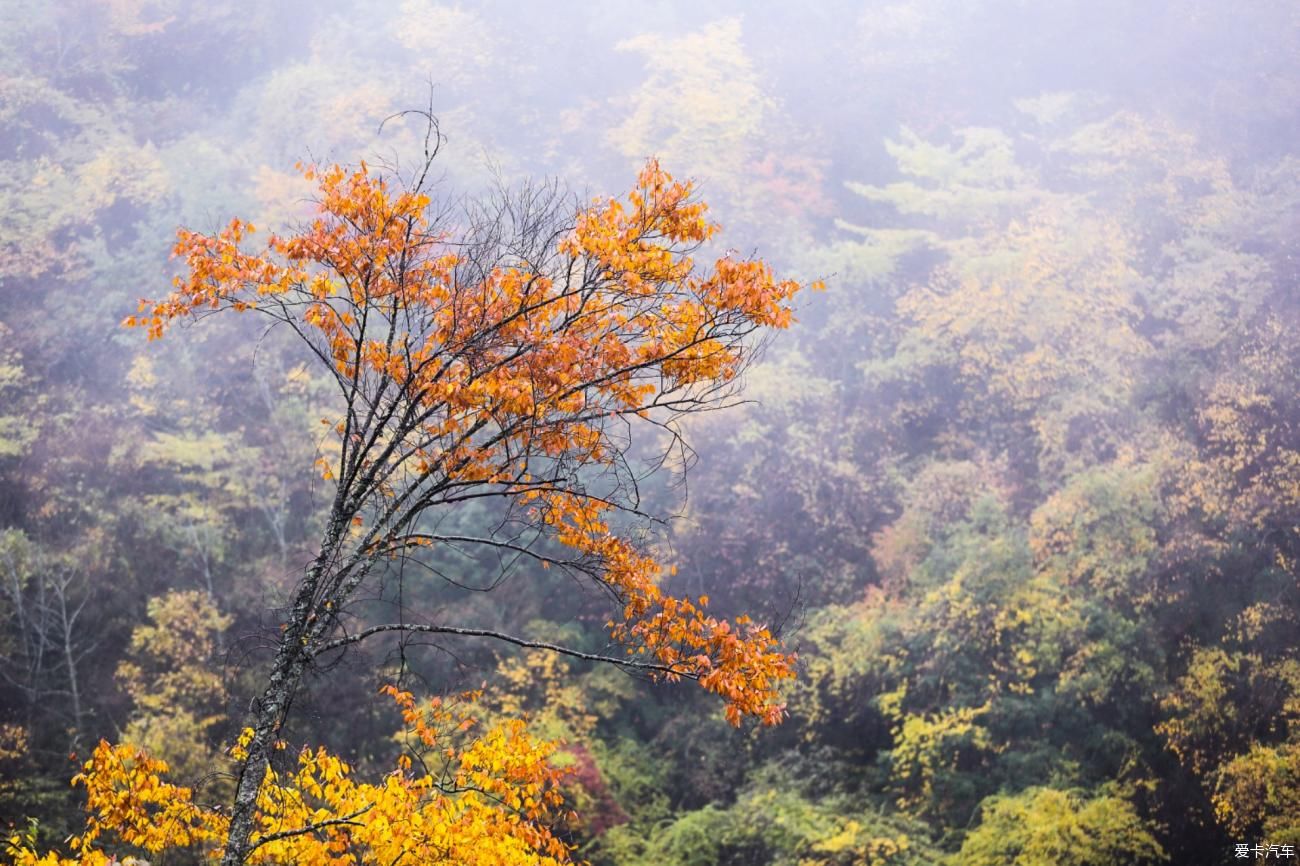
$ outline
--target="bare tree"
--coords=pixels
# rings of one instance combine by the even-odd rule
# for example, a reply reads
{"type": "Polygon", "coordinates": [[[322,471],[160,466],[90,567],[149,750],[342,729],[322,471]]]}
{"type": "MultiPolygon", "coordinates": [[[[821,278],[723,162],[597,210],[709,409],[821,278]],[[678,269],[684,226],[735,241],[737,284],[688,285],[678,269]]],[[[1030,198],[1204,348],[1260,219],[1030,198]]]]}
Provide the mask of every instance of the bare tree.
{"type": "Polygon", "coordinates": [[[23,694],[26,704],[28,729],[35,728],[40,713],[51,713],[65,720],[71,730],[69,748],[76,749],[88,714],[84,702],[78,668],[98,644],[88,633],[82,616],[93,596],[85,574],[68,558],[47,554],[16,529],[0,534],[0,587],[8,607],[10,641],[0,657],[0,675],[23,694]]]}

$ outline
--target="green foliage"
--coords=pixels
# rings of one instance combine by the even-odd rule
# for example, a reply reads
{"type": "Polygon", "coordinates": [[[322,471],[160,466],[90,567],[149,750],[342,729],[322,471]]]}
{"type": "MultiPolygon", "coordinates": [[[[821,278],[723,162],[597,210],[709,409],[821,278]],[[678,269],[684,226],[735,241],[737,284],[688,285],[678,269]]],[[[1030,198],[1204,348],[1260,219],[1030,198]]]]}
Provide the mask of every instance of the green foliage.
{"type": "Polygon", "coordinates": [[[1300,744],[1292,742],[1278,746],[1253,745],[1247,754],[1236,756],[1216,772],[1217,789],[1213,797],[1217,815],[1229,830],[1242,838],[1267,838],[1270,844],[1300,845],[1300,744]]]}
{"type": "Polygon", "coordinates": [[[1052,495],[1030,515],[1031,543],[1038,569],[1051,574],[1065,586],[1087,586],[1087,596],[1104,602],[1127,606],[1152,601],[1150,589],[1140,584],[1159,549],[1156,529],[1160,522],[1155,468],[1121,465],[1100,467],[1074,475],[1063,489],[1052,495]]]}
{"type": "Polygon", "coordinates": [[[981,805],[982,819],[977,829],[967,836],[960,850],[948,861],[965,866],[1106,866],[1117,863],[1141,864],[1162,862],[1167,858],[1164,850],[1128,801],[1112,796],[1046,788],[1030,788],[1016,795],[990,797],[981,805]]]}
{"type": "MultiPolygon", "coordinates": [[[[29,378],[22,364],[22,355],[18,350],[7,344],[11,338],[11,330],[0,321],[0,405],[19,406],[25,401],[36,402],[39,398],[26,393],[30,388],[29,378]]],[[[0,414],[0,459],[22,456],[39,435],[38,416],[34,411],[24,411],[10,414],[10,410],[2,410],[0,414]]]]}
{"type": "Polygon", "coordinates": [[[635,835],[630,826],[616,828],[605,836],[592,863],[659,864],[666,866],[740,866],[757,862],[778,866],[905,866],[933,862],[925,829],[921,825],[877,811],[862,811],[860,804],[842,795],[814,800],[799,792],[799,782],[765,773],[727,809],[713,804],[682,814],[644,836],[635,835]]]}

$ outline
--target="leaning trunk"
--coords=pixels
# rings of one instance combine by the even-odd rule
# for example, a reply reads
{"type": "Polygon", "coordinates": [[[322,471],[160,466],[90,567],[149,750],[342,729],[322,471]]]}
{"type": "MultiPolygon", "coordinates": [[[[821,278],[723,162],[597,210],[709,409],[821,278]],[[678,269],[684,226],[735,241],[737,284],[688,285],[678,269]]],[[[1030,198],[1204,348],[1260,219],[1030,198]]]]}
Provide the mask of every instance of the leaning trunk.
{"type": "Polygon", "coordinates": [[[281,637],[274,664],[265,689],[250,721],[253,733],[239,774],[221,866],[243,866],[253,851],[252,833],[255,828],[257,798],[270,761],[270,757],[290,705],[298,690],[308,666],[311,648],[306,645],[318,590],[333,564],[348,521],[342,513],[337,500],[320,552],[299,588],[281,637]]]}

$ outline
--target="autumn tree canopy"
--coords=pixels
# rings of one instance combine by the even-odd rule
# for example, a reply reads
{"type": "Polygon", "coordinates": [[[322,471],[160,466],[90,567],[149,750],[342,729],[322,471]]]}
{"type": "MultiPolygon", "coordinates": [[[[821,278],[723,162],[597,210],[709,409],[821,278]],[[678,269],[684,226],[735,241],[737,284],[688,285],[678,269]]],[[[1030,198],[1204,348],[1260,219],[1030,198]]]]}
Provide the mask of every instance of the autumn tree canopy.
{"type": "MultiPolygon", "coordinates": [[[[472,862],[456,852],[477,836],[478,862],[560,862],[568,855],[544,823],[558,805],[542,744],[523,748],[518,726],[494,727],[460,750],[426,724],[411,695],[394,692],[418,741],[443,751],[452,769],[412,771],[408,756],[386,781],[370,788],[350,782],[346,765],[330,755],[303,752],[295,775],[275,760],[283,726],[298,688],[321,660],[375,635],[398,631],[488,637],[609,663],[666,680],[691,679],[723,699],[727,720],[776,724],[783,715],[776,685],[793,674],[792,660],[767,628],[740,616],[730,623],[707,614],[708,598],[673,598],[658,588],[663,565],[615,527],[641,514],[632,444],[653,431],[669,449],[680,446],[676,423],[682,416],[726,404],[763,328],[785,328],[799,284],[775,278],[766,263],[725,257],[702,269],[691,256],[718,231],[689,183],[676,181],[651,159],[624,200],[604,199],[574,210],[556,185],[532,185],[459,208],[435,200],[429,173],[440,139],[431,118],[424,161],[409,177],[394,168],[300,167],[320,187],[316,218],[252,246],[256,227],[237,217],[215,236],[181,228],[174,252],[186,265],[170,295],[141,305],[124,323],[161,339],[174,324],[228,311],[258,313],[291,333],[337,385],[338,417],[328,420],[336,445],[322,451],[317,470],[334,486],[324,535],[285,612],[274,661],[233,758],[237,787],[229,810],[214,812],[163,778],[167,765],[128,746],[101,745],[79,778],[91,794],[89,829],[74,841],[84,863],[103,862],[102,833],[151,851],[195,846],[221,850],[222,862],[322,862],[343,854],[352,862],[394,862],[399,856],[472,862]],[[349,603],[388,562],[444,546],[493,548],[598,584],[615,606],[606,627],[621,650],[596,655],[503,633],[436,622],[358,623],[349,603]],[[499,532],[474,537],[442,531],[444,515],[484,498],[504,503],[499,532]],[[394,827],[423,815],[426,829],[382,840],[357,830],[385,812],[394,827]]],[[[64,862],[21,851],[18,863],[64,862]]]]}

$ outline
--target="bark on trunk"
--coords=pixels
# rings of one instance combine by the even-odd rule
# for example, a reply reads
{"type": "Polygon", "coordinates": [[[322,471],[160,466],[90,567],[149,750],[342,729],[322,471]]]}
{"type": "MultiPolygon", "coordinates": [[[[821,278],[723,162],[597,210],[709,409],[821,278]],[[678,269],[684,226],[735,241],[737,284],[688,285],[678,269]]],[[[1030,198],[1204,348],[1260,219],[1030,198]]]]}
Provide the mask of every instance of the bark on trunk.
{"type": "Polygon", "coordinates": [[[306,671],[310,657],[310,648],[304,644],[309,634],[317,591],[333,564],[348,521],[340,512],[341,502],[337,502],[318,557],[313,563],[299,588],[281,637],[274,664],[268,682],[251,720],[254,733],[238,779],[229,828],[221,862],[222,866],[243,866],[252,852],[252,834],[255,827],[257,797],[286,714],[306,671]]]}

